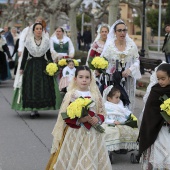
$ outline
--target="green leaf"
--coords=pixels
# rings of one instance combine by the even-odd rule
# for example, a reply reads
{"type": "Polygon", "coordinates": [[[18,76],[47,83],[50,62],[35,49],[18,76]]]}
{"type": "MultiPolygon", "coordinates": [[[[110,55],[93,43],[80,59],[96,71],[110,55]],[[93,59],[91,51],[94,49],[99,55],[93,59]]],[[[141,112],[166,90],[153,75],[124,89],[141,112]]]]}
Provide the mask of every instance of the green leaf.
{"type": "Polygon", "coordinates": [[[170,122],[170,117],[165,111],[161,111],[163,112],[160,112],[165,121],[170,122]]]}
{"type": "Polygon", "coordinates": [[[61,115],[63,119],[63,120],[67,118],[69,118],[69,117],[66,112],[62,112],[61,115]]]}

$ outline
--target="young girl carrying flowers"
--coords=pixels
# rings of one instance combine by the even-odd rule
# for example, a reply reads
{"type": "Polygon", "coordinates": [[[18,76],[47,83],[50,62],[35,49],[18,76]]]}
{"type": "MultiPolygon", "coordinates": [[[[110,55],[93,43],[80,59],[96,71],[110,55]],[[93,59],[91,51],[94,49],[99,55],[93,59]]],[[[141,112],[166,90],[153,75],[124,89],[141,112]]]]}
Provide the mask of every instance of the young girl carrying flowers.
{"type": "MultiPolygon", "coordinates": [[[[164,118],[161,112],[165,109],[162,106],[163,103],[162,98],[166,95],[168,99],[169,97],[170,99],[170,64],[165,63],[160,65],[157,69],[156,74],[157,82],[159,82],[152,87],[146,103],[145,106],[141,125],[139,135],[139,155],[136,157],[138,160],[141,155],[142,168],[143,170],[164,169],[169,170],[170,168],[170,144],[169,146],[170,138],[169,128],[170,126],[170,117],[169,115],[169,120],[164,118]]],[[[168,112],[170,108],[168,108],[167,113],[168,116],[168,112]]]]}
{"type": "MultiPolygon", "coordinates": [[[[104,138],[104,134],[100,132],[95,128],[97,125],[100,126],[104,120],[105,111],[101,96],[97,86],[90,70],[87,66],[79,66],[76,70],[74,79],[73,79],[68,88],[68,91],[65,96],[62,104],[60,110],[58,117],[57,122],[52,133],[53,137],[54,137],[51,152],[51,156],[48,164],[45,170],[108,170],[112,170],[107,150],[105,144],[104,138]],[[83,117],[67,118],[63,120],[62,114],[68,111],[67,108],[79,98],[89,98],[92,102],[92,104],[88,106],[88,115],[83,117]]],[[[76,106],[79,107],[79,105],[76,106]]]]}

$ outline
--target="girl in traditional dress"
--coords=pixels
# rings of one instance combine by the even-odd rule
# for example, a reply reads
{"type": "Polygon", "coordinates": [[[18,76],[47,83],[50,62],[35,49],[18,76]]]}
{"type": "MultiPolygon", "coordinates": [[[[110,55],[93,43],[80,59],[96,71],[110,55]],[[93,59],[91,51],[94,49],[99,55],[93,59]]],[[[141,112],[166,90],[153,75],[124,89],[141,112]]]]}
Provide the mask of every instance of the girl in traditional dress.
{"type": "Polygon", "coordinates": [[[62,27],[58,27],[53,35],[51,36],[50,41],[50,50],[52,54],[53,60],[56,61],[62,58],[73,58],[74,56],[75,50],[73,45],[71,39],[67,36],[66,35],[63,28],[62,27]]]}
{"type": "Polygon", "coordinates": [[[20,74],[23,75],[23,80],[21,89],[17,88],[14,92],[13,102],[12,103],[12,109],[24,111],[32,111],[30,115],[31,118],[36,118],[34,117],[39,116],[38,111],[39,110],[57,110],[60,106],[60,104],[61,100],[59,91],[55,78],[46,74],[45,73],[46,67],[48,63],[48,62],[52,62],[51,53],[50,54],[49,43],[49,38],[44,34],[43,33],[43,27],[41,23],[35,23],[26,41],[22,60],[20,70],[20,74]]]}
{"type": "Polygon", "coordinates": [[[62,74],[62,78],[60,80],[59,84],[59,88],[60,92],[62,90],[66,91],[66,89],[65,89],[69,84],[73,77],[74,77],[76,69],[74,66],[74,61],[72,60],[67,60],[67,66],[63,69],[62,74]]]}
{"type": "Polygon", "coordinates": [[[103,93],[103,99],[105,103],[106,115],[104,124],[102,125],[105,129],[105,133],[106,135],[105,137],[106,145],[109,151],[115,151],[120,150],[122,151],[126,149],[127,150],[139,149],[138,148],[136,141],[138,136],[138,132],[139,132],[138,128],[133,128],[129,126],[121,124],[125,124],[125,122],[129,117],[132,113],[128,108],[124,106],[122,100],[121,102],[120,97],[121,93],[120,90],[116,88],[111,85],[106,88],[103,93]]]}
{"type": "Polygon", "coordinates": [[[102,53],[101,56],[107,58],[109,62],[109,65],[107,71],[111,76],[115,71],[116,69],[116,63],[118,60],[118,71],[120,71],[122,76],[126,81],[124,87],[129,97],[131,103],[130,104],[129,109],[133,111],[134,110],[135,98],[136,83],[136,79],[140,79],[141,77],[139,66],[139,56],[137,47],[133,40],[130,38],[127,32],[127,28],[125,24],[122,20],[118,20],[111,26],[109,34],[107,35],[107,39],[102,53]]]}
{"type": "Polygon", "coordinates": [[[169,130],[170,126],[169,122],[165,121],[160,112],[161,112],[160,106],[163,102],[159,99],[164,95],[167,95],[169,99],[170,97],[170,64],[164,63],[158,67],[156,72],[158,83],[152,86],[151,90],[145,105],[142,121],[139,134],[139,155],[137,159],[142,155],[141,159],[142,165],[142,169],[145,170],[151,170],[156,169],[165,170],[170,170],[170,144],[169,146],[170,138],[170,132],[169,130]]]}
{"type": "Polygon", "coordinates": [[[111,166],[104,140],[104,134],[97,131],[92,126],[97,124],[101,124],[104,120],[105,111],[101,96],[97,86],[90,70],[87,66],[80,66],[76,68],[75,77],[72,81],[68,88],[68,91],[65,96],[62,104],[60,110],[58,117],[57,122],[52,133],[53,137],[54,137],[51,152],[51,157],[49,162],[45,170],[112,170],[111,166]],[[61,114],[67,110],[67,106],[72,102],[81,96],[90,98],[94,101],[94,105],[89,108],[90,112],[95,115],[91,117],[90,115],[78,119],[78,118],[63,120],[61,114]]]}

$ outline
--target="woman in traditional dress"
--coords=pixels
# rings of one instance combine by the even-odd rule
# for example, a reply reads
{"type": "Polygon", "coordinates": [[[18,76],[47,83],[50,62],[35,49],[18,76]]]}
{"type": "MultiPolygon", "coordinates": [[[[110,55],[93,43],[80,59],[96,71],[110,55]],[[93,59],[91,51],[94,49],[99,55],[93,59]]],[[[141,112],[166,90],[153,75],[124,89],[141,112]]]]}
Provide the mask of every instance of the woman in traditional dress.
{"type": "Polygon", "coordinates": [[[11,79],[11,75],[8,62],[7,63],[6,55],[7,53],[8,59],[11,59],[11,56],[7,45],[5,39],[3,39],[3,37],[1,35],[4,31],[2,28],[0,28],[0,81],[7,80],[7,79],[11,79]]]}
{"type": "Polygon", "coordinates": [[[110,29],[109,25],[103,24],[101,25],[100,25],[97,31],[97,36],[95,40],[92,45],[92,46],[89,51],[86,63],[86,65],[90,65],[89,66],[91,65],[91,60],[96,56],[100,56],[102,52],[107,38],[107,34],[109,33],[109,27],[110,29]]]}
{"type": "Polygon", "coordinates": [[[53,76],[48,76],[50,75],[45,74],[46,67],[48,63],[48,62],[52,62],[51,53],[50,54],[49,43],[49,39],[45,34],[43,31],[43,27],[41,23],[35,23],[33,27],[33,30],[31,30],[27,39],[26,40],[23,56],[20,69],[20,74],[23,75],[23,80],[21,89],[20,91],[18,87],[15,91],[13,100],[12,104],[12,108],[16,110],[27,111],[32,111],[30,117],[34,118],[39,115],[37,111],[40,110],[55,110],[59,109],[61,100],[57,84],[53,76]]]}
{"type": "Polygon", "coordinates": [[[129,107],[129,108],[133,113],[135,99],[136,81],[136,79],[140,79],[141,77],[139,66],[139,56],[137,47],[133,40],[130,38],[127,32],[127,27],[123,21],[121,20],[117,20],[111,27],[102,53],[101,56],[106,58],[109,62],[109,65],[107,71],[111,76],[115,71],[116,69],[116,64],[118,60],[118,70],[122,72],[122,76],[126,81],[125,80],[125,85],[124,87],[129,97],[131,103],[129,107]]]}
{"type": "Polygon", "coordinates": [[[52,54],[53,60],[56,61],[57,61],[62,58],[73,58],[74,56],[75,50],[73,45],[71,39],[67,36],[66,35],[63,28],[59,27],[58,27],[53,35],[51,36],[50,41],[50,50],[52,54]]]}

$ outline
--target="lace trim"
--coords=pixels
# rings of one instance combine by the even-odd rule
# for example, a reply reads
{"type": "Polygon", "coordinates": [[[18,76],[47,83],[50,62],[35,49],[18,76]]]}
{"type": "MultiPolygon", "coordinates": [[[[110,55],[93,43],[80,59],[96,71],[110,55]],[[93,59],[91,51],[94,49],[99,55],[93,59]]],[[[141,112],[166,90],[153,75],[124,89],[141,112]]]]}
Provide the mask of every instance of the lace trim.
{"type": "Polygon", "coordinates": [[[101,44],[100,41],[95,41],[97,42],[93,42],[95,43],[93,44],[91,49],[95,51],[96,51],[96,52],[101,54],[103,50],[104,46],[104,44],[101,44]]]}
{"type": "Polygon", "coordinates": [[[119,51],[116,46],[115,43],[115,41],[112,41],[109,45],[106,51],[106,55],[105,53],[104,57],[108,58],[109,61],[113,59],[114,56],[114,60],[120,60],[120,54],[124,54],[126,55],[125,60],[125,62],[127,62],[131,60],[131,59],[135,57],[139,57],[138,52],[139,51],[135,50],[135,44],[131,41],[127,41],[126,39],[126,47],[124,51],[119,51]]]}
{"type": "Polygon", "coordinates": [[[114,151],[122,149],[134,150],[138,150],[139,148],[139,147],[136,142],[126,143],[128,142],[124,143],[120,143],[109,146],[106,146],[109,152],[110,151],[114,151]]]}
{"type": "Polygon", "coordinates": [[[49,38],[45,37],[42,37],[42,40],[40,46],[38,46],[35,44],[34,37],[29,37],[31,38],[27,38],[26,43],[25,45],[31,55],[35,57],[40,57],[44,55],[48,50],[50,48],[49,45],[49,38]]]}

